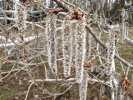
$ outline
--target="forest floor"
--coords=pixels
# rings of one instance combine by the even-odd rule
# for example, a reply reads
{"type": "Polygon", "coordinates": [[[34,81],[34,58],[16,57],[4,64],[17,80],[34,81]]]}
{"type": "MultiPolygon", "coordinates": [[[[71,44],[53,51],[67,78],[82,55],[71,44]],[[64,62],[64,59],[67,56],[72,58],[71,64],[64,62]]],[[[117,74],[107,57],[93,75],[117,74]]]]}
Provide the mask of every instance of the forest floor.
{"type": "MultiPolygon", "coordinates": [[[[3,82],[0,82],[0,100],[24,100],[29,86],[31,83],[26,80],[29,80],[26,73],[22,71],[19,73],[18,73],[11,78],[10,78],[15,72],[13,73],[3,80],[3,82]]],[[[45,86],[49,91],[53,92],[58,91],[58,92],[62,91],[62,89],[57,87],[61,84],[61,82],[53,83],[45,82],[42,84],[41,81],[38,85],[33,85],[30,90],[27,100],[54,100],[54,98],[56,98],[55,100],[78,100],[79,96],[78,95],[78,91],[77,84],[74,85],[71,90],[70,90],[65,94],[61,96],[55,97],[54,97],[42,98],[46,96],[46,94],[43,94],[38,87],[42,87],[41,86],[41,85],[45,86]],[[39,98],[41,99],[36,99],[39,98]]],[[[105,94],[100,97],[97,95],[99,95],[100,83],[96,83],[92,84],[94,85],[90,84],[88,86],[87,100],[98,100],[97,98],[99,98],[99,100],[109,100],[110,97],[109,92],[110,94],[110,90],[107,86],[105,94]]],[[[119,53],[120,56],[127,61],[133,64],[133,45],[130,44],[125,41],[124,42],[123,44],[119,42],[117,44],[117,49],[119,53]]],[[[39,67],[37,68],[39,75],[38,73],[38,77],[44,78],[43,77],[44,75],[43,70],[44,72],[44,67],[39,67]]],[[[133,28],[131,28],[129,32],[129,38],[133,39],[133,28]]],[[[116,66],[119,71],[120,68],[118,63],[120,62],[116,60],[116,66]]],[[[9,69],[12,67],[10,66],[4,66],[4,69],[1,70],[4,70],[9,69]]],[[[131,70],[131,73],[129,74],[129,78],[131,81],[131,78],[133,70],[131,70]]],[[[131,86],[129,92],[130,90],[133,96],[133,87],[131,86]]],[[[121,75],[120,78],[125,74],[121,72],[120,71],[121,75]]]]}

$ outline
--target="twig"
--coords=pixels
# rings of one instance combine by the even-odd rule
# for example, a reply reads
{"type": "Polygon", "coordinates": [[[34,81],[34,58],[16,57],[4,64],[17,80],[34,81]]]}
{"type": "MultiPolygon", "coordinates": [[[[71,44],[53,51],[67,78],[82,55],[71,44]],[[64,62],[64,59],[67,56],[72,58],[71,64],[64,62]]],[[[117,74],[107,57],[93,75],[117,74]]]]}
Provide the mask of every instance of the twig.
{"type": "Polygon", "coordinates": [[[25,100],[27,100],[28,95],[31,87],[34,83],[34,81],[32,81],[32,82],[28,88],[27,94],[26,95],[25,100]]]}
{"type": "MultiPolygon", "coordinates": [[[[102,42],[95,34],[92,30],[90,26],[86,26],[86,27],[95,39],[101,46],[107,50],[107,45],[106,47],[105,43],[102,42]]],[[[133,68],[133,65],[129,63],[125,60],[120,57],[120,56],[115,53],[115,57],[119,60],[124,64],[127,66],[129,66],[133,68]]]]}
{"type": "Polygon", "coordinates": [[[10,76],[7,80],[8,81],[10,81],[13,76],[17,74],[17,73],[21,71],[20,69],[18,72],[16,72],[10,76]]]}
{"type": "Polygon", "coordinates": [[[89,60],[83,63],[85,64],[82,66],[87,67],[95,60],[97,60],[95,59],[99,57],[97,56],[92,57],[90,60],[89,60]]]}
{"type": "MultiPolygon", "coordinates": [[[[68,2],[65,0],[59,0],[57,1],[61,1],[67,4],[68,5],[72,6],[74,9],[75,5],[73,5],[73,4],[68,2]]],[[[80,8],[78,6],[78,10],[87,15],[88,13],[84,11],[80,8]]]]}

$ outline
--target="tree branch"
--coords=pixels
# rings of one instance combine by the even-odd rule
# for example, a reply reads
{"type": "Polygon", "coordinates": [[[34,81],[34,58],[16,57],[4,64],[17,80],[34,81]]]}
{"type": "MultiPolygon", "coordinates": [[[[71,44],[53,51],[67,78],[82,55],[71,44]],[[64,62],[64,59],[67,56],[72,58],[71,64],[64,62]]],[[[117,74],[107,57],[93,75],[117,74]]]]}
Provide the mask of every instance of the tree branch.
{"type": "MultiPolygon", "coordinates": [[[[104,48],[107,49],[107,46],[104,44],[106,43],[104,43],[97,37],[93,31],[90,26],[86,26],[86,27],[88,30],[99,44],[104,48]]],[[[133,68],[133,65],[132,65],[125,60],[121,58],[121,57],[116,54],[115,53],[115,57],[119,60],[124,64],[127,66],[129,66],[133,68]]]]}

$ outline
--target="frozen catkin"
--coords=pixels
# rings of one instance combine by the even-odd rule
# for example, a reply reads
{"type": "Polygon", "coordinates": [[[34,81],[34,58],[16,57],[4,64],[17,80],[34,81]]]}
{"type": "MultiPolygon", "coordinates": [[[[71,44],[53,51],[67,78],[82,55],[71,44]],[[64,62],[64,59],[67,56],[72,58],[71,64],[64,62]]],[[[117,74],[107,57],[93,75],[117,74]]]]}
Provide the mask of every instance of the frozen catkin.
{"type": "Polygon", "coordinates": [[[56,56],[57,52],[56,54],[57,48],[57,39],[55,38],[56,36],[56,24],[55,15],[51,13],[51,14],[48,15],[46,19],[46,27],[45,31],[47,44],[47,50],[48,64],[53,74],[57,74],[57,61],[56,63],[57,59],[57,54],[56,56]]]}
{"type": "MultiPolygon", "coordinates": [[[[26,31],[27,26],[26,26],[27,12],[27,7],[21,2],[19,1],[21,0],[14,0],[15,5],[14,6],[15,10],[14,15],[15,23],[17,27],[19,35],[19,40],[21,45],[21,43],[24,44],[25,42],[25,40],[24,40],[26,36],[27,32],[26,31]]],[[[24,46],[20,49],[19,54],[23,55],[22,56],[22,60],[25,61],[26,61],[25,56],[25,52],[26,48],[25,50],[26,46],[24,46]]],[[[17,59],[19,59],[19,56],[17,56],[17,59]]]]}
{"type": "Polygon", "coordinates": [[[72,70],[70,70],[72,63],[72,38],[73,38],[72,34],[72,30],[70,21],[67,17],[63,22],[62,27],[63,27],[62,38],[62,44],[63,58],[63,63],[64,75],[65,77],[70,76],[70,71],[72,70]]]}
{"type": "Polygon", "coordinates": [[[15,7],[14,5],[15,11],[15,17],[14,15],[16,23],[18,27],[18,29],[20,33],[20,37],[23,42],[23,38],[25,38],[26,24],[27,12],[26,7],[22,4],[24,3],[22,3],[18,0],[15,1],[15,7]]]}
{"type": "Polygon", "coordinates": [[[115,100],[115,93],[113,89],[114,87],[117,93],[118,85],[118,83],[115,76],[116,69],[115,68],[115,63],[114,59],[116,46],[116,41],[117,33],[112,31],[109,35],[109,42],[108,40],[109,44],[108,49],[108,54],[107,52],[108,56],[108,67],[109,71],[108,69],[110,77],[110,78],[109,82],[110,80],[110,87],[112,88],[111,95],[111,100],[115,100]]]}
{"type": "Polygon", "coordinates": [[[88,76],[89,78],[87,71],[88,70],[84,70],[83,75],[83,79],[79,86],[79,94],[80,100],[86,100],[87,94],[86,96],[87,92],[88,82],[88,76]]]}
{"type": "Polygon", "coordinates": [[[85,18],[82,18],[78,20],[77,25],[77,33],[75,33],[75,43],[76,41],[75,48],[75,60],[76,74],[76,79],[77,83],[81,83],[83,79],[83,72],[84,70],[83,65],[85,60],[86,48],[86,33],[85,24],[86,26],[85,20],[82,20],[85,18]]]}
{"type": "Polygon", "coordinates": [[[116,39],[117,33],[115,32],[111,32],[109,35],[109,39],[108,43],[109,41],[108,52],[108,66],[111,72],[114,71],[115,71],[115,66],[114,59],[115,51],[116,45],[115,47],[116,43],[116,39]]]}

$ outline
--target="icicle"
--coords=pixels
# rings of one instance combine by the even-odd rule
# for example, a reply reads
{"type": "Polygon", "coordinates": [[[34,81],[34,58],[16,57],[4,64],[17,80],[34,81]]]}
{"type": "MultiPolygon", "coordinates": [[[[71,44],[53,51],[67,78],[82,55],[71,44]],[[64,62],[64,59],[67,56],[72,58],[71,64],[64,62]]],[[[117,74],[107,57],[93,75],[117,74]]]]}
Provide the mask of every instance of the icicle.
{"type": "Polygon", "coordinates": [[[86,48],[86,31],[85,26],[86,24],[84,20],[83,19],[79,19],[77,25],[77,27],[76,40],[75,39],[76,43],[75,52],[76,52],[75,56],[75,60],[76,74],[76,79],[77,83],[81,83],[83,79],[83,69],[84,71],[83,66],[85,60],[86,48]]]}
{"type": "Polygon", "coordinates": [[[87,94],[88,80],[88,75],[87,70],[84,70],[83,79],[79,86],[79,94],[80,100],[86,100],[87,95],[85,94],[87,94]]]}
{"type": "Polygon", "coordinates": [[[71,72],[70,67],[72,66],[71,62],[72,64],[72,51],[73,53],[72,48],[72,42],[73,44],[72,40],[72,36],[71,29],[72,31],[71,26],[70,20],[66,18],[63,23],[63,27],[62,25],[63,29],[62,38],[63,43],[62,43],[63,57],[63,61],[64,75],[66,77],[70,76],[70,70],[71,72]]]}
{"type": "Polygon", "coordinates": [[[56,53],[57,47],[56,40],[55,36],[56,38],[56,22],[53,14],[49,14],[51,15],[47,16],[46,21],[46,27],[45,31],[47,43],[47,49],[48,63],[51,70],[53,74],[57,74],[57,66],[56,61],[57,57],[56,53]]]}

